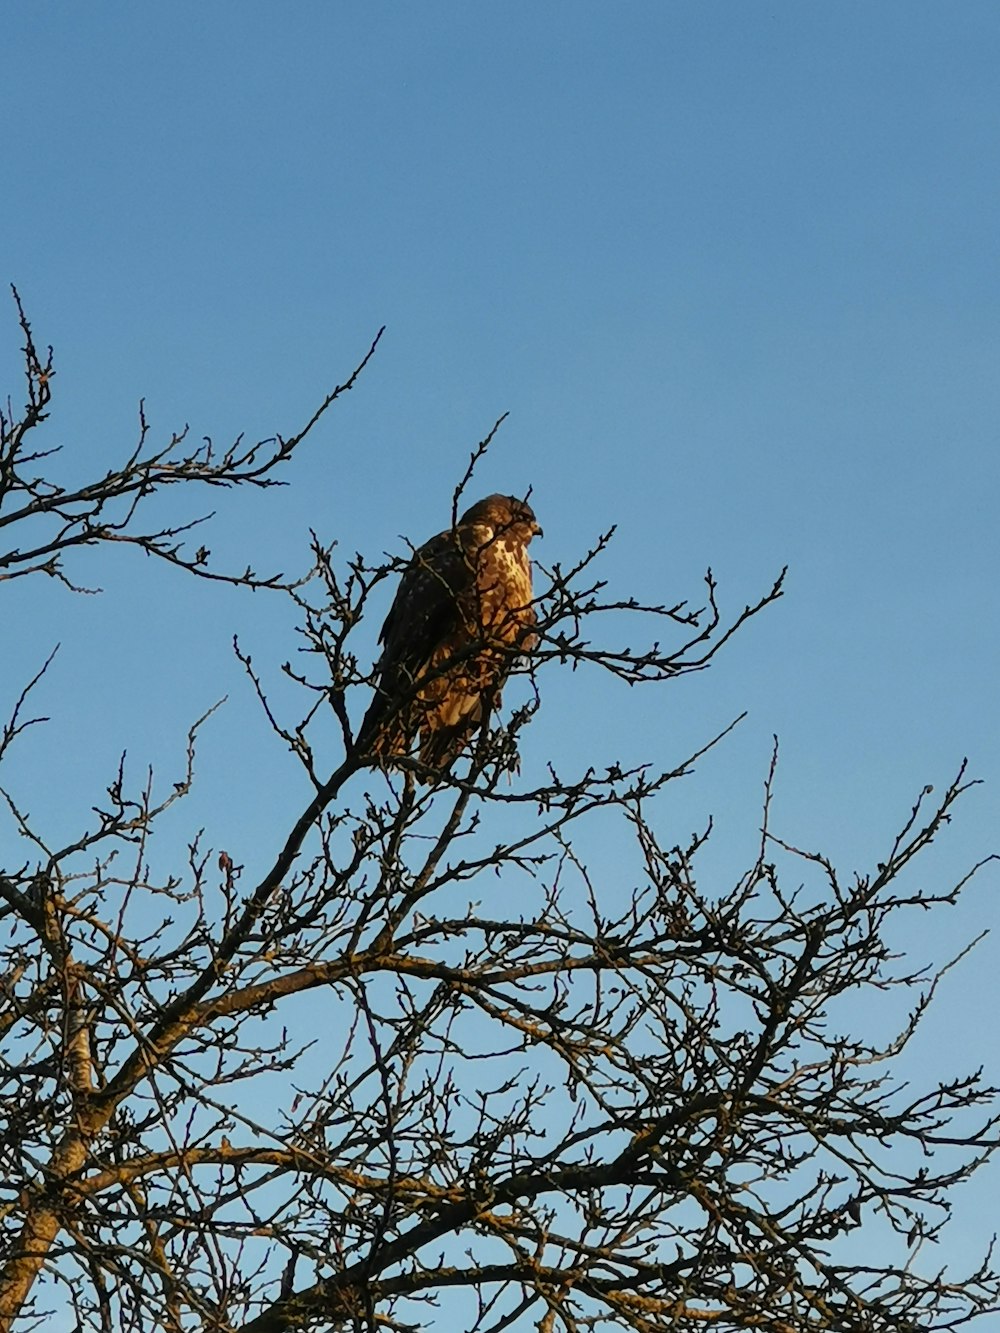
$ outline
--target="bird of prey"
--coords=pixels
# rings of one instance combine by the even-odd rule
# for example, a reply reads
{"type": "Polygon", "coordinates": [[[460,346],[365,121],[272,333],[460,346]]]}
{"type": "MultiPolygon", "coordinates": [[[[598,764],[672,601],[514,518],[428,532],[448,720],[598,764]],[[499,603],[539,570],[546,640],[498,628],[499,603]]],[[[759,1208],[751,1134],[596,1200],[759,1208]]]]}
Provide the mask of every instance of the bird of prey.
{"type": "Polygon", "coordinates": [[[421,763],[444,771],[457,757],[487,710],[497,705],[501,688],[517,656],[535,646],[531,572],[527,546],[541,530],[527,501],[495,493],[472,505],[455,524],[416,549],[407,567],[380,635],[383,651],[378,667],[376,692],[356,742],[379,762],[409,753],[416,739],[421,763]]]}

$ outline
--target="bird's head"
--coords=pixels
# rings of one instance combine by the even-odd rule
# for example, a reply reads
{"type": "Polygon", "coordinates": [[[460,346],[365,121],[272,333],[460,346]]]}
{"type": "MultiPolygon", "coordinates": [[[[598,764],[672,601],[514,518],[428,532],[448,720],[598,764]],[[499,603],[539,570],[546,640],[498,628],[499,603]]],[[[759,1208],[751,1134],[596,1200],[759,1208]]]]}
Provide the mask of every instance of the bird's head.
{"type": "Polygon", "coordinates": [[[528,501],[512,496],[493,494],[479,501],[463,514],[459,521],[460,525],[482,525],[490,527],[494,535],[508,533],[526,546],[534,536],[542,536],[543,532],[528,501]]]}

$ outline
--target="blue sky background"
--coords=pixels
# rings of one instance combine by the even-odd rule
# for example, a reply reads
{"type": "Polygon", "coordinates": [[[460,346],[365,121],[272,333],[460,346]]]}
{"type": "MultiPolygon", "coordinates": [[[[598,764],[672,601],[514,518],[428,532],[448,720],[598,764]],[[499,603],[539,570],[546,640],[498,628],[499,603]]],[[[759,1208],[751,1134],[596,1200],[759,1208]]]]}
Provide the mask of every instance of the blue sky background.
{"type": "MultiPolygon", "coordinates": [[[[6,6],[2,18],[0,277],[18,284],[40,340],[56,343],[58,378],[47,443],[64,445],[63,477],[86,478],[119,460],[134,441],[139,396],[160,438],[189,421],[194,436],[290,434],[361,357],[381,323],[388,334],[360,386],[315,432],[279,493],[209,497],[219,511],[207,541],[221,563],[290,569],[305,565],[307,527],[373,556],[441,529],[469,451],[502,411],[511,412],[476,490],[533,491],[546,534],[539,558],[568,561],[613,521],[620,530],[605,570],[615,587],[655,601],[698,600],[704,567],[716,570],[723,604],[737,611],[789,563],[788,596],[739,636],[712,671],[653,695],[567,674],[544,681],[545,708],[527,743],[563,762],[680,758],[746,708],[750,718],[662,808],[679,839],[711,812],[720,830],[705,871],[733,875],[751,854],[772,732],[783,745],[774,827],[790,840],[860,870],[878,859],[924,783],[945,784],[964,754],[984,783],[924,867],[938,883],[999,846],[1000,754],[997,503],[1000,420],[1000,8],[990,3],[410,5],[226,4],[6,6]]],[[[205,737],[198,814],[216,845],[265,856],[270,828],[301,805],[305,788],[255,718],[230,649],[233,634],[275,667],[294,650],[287,614],[276,600],[208,587],[124,553],[80,559],[73,572],[107,593],[83,599],[36,579],[5,587],[0,687],[7,700],[57,639],[64,645],[43,703],[55,721],[11,766],[11,783],[53,828],[77,829],[123,750],[172,781],[185,725],[223,692],[232,699],[205,737]]],[[[921,1051],[942,1070],[1000,1061],[994,1024],[1000,951],[991,939],[948,984],[921,1051]]],[[[988,870],[962,910],[912,927],[910,956],[938,957],[996,919],[997,872],[988,870]]],[[[958,1243],[992,1232],[995,1212],[984,1184],[960,1208],[958,1243]]],[[[1,383],[20,394],[17,325],[0,302],[1,383]]]]}

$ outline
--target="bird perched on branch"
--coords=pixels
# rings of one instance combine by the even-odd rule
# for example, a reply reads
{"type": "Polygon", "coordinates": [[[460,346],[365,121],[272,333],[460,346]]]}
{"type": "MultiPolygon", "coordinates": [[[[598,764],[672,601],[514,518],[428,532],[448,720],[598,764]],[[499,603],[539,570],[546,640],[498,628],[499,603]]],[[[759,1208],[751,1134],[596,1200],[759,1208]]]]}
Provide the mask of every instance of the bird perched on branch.
{"type": "Polygon", "coordinates": [[[518,654],[534,646],[531,567],[526,547],[542,531],[528,502],[496,493],[471,506],[454,525],[416,549],[404,573],[379,639],[384,644],[375,694],[356,741],[380,760],[407,754],[418,736],[420,762],[441,769],[453,762],[488,709],[496,705],[503,684],[518,654]]]}

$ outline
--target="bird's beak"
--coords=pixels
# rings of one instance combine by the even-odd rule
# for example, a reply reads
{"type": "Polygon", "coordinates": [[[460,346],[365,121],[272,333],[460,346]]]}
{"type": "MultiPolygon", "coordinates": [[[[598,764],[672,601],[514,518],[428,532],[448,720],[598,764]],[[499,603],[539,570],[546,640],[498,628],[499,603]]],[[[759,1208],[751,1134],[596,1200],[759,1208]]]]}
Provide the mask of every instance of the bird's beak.
{"type": "Polygon", "coordinates": [[[532,529],[531,529],[533,536],[544,537],[544,532],[541,526],[536,522],[532,524],[532,529]]]}

